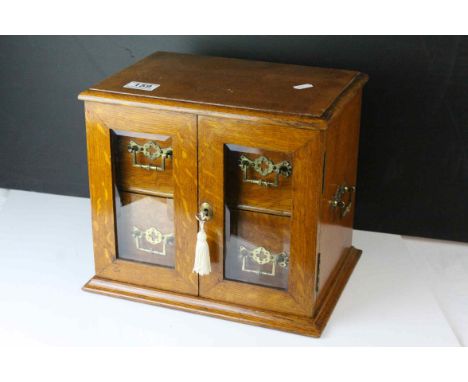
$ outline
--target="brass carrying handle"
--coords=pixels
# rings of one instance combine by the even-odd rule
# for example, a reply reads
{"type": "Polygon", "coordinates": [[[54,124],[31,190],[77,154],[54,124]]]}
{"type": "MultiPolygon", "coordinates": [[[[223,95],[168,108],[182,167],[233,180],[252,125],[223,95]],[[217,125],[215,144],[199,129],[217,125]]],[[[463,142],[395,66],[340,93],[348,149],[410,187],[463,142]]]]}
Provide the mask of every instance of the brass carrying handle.
{"type": "Polygon", "coordinates": [[[287,268],[289,263],[289,256],[287,253],[283,252],[276,254],[271,253],[271,252],[263,247],[257,247],[249,251],[245,246],[239,246],[239,255],[242,259],[242,271],[249,272],[261,275],[276,276],[276,267],[277,265],[283,268],[287,268]],[[271,271],[269,272],[262,270],[249,268],[247,263],[247,259],[261,266],[271,264],[271,271]]]}
{"type": "Polygon", "coordinates": [[[328,202],[332,208],[339,208],[340,212],[340,218],[343,218],[351,211],[352,205],[353,192],[355,194],[356,186],[339,185],[333,199],[328,202]],[[346,193],[348,193],[348,202],[343,201],[343,198],[346,193]]]}
{"type": "Polygon", "coordinates": [[[162,256],[167,256],[166,247],[168,245],[172,245],[174,241],[174,233],[162,234],[159,230],[154,227],[151,227],[145,230],[141,230],[134,226],[133,228],[132,235],[135,241],[135,245],[138,250],[149,253],[162,256]],[[161,250],[152,249],[144,246],[142,242],[143,240],[153,246],[161,244],[162,246],[161,250]]]}
{"type": "Polygon", "coordinates": [[[292,174],[292,165],[287,161],[283,161],[275,164],[271,160],[264,156],[260,156],[253,160],[241,154],[239,161],[239,166],[243,173],[243,182],[256,184],[265,187],[278,187],[279,183],[279,176],[288,177],[292,174]],[[275,176],[273,182],[267,181],[263,179],[250,179],[248,173],[250,168],[259,174],[264,177],[274,172],[275,176]]]}
{"type": "Polygon", "coordinates": [[[152,141],[148,141],[142,145],[140,145],[133,141],[130,141],[128,145],[128,151],[132,156],[132,166],[135,167],[153,171],[164,171],[166,167],[166,159],[170,159],[173,155],[173,151],[171,147],[162,148],[156,143],[152,141]],[[147,158],[152,161],[156,159],[161,158],[161,165],[159,166],[148,164],[143,164],[139,163],[137,157],[140,152],[147,158]]]}

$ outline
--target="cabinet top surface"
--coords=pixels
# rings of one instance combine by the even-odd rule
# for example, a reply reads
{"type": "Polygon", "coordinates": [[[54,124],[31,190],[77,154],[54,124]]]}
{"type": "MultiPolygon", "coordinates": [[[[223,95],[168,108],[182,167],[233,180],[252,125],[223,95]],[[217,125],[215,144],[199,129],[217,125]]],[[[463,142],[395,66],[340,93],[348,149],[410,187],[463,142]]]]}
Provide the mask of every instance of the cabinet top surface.
{"type": "Polygon", "coordinates": [[[157,52],[129,67],[109,77],[91,88],[91,90],[119,95],[144,97],[156,101],[167,100],[204,105],[213,105],[234,108],[247,109],[273,113],[294,114],[309,117],[321,117],[334,102],[356,79],[360,73],[355,71],[342,70],[226,58],[164,52],[157,52]],[[133,81],[148,84],[160,85],[152,90],[137,89],[125,86],[133,81]]]}

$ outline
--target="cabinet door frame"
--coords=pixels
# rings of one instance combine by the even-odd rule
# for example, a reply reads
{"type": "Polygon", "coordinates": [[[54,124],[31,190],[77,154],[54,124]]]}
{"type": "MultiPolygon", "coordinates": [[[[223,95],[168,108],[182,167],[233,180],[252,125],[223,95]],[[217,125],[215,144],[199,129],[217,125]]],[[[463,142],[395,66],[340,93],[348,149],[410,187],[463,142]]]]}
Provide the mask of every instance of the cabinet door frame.
{"type": "Polygon", "coordinates": [[[212,205],[214,213],[213,218],[205,224],[210,250],[212,271],[210,275],[200,277],[199,286],[200,297],[241,305],[291,314],[311,316],[313,312],[316,259],[317,223],[321,189],[323,153],[322,136],[319,131],[230,119],[200,116],[198,120],[198,143],[199,203],[207,202],[212,205]],[[273,151],[290,152],[293,156],[292,190],[291,241],[288,283],[287,291],[224,279],[225,208],[224,191],[224,147],[227,143],[273,151]]]}
{"type": "Polygon", "coordinates": [[[156,111],[149,109],[92,102],[86,102],[86,123],[89,173],[94,245],[95,268],[97,276],[104,278],[136,285],[194,295],[198,295],[198,276],[192,272],[197,228],[195,216],[197,209],[197,134],[196,115],[156,111]],[[174,154],[173,159],[174,193],[174,216],[176,249],[175,268],[170,268],[120,259],[117,257],[115,207],[115,188],[111,142],[111,130],[172,136],[174,154]]]}

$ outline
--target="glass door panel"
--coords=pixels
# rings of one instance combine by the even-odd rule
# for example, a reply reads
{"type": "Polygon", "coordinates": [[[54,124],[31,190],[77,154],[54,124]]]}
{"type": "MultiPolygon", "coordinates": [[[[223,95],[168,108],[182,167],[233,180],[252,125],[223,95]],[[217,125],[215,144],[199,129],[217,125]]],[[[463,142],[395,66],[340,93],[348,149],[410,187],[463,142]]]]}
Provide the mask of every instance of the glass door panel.
{"type": "Polygon", "coordinates": [[[172,198],[163,198],[127,192],[120,192],[116,201],[116,214],[118,249],[118,258],[174,268],[175,264],[174,204],[172,198]]]}
{"type": "Polygon", "coordinates": [[[113,146],[116,187],[117,258],[162,266],[171,268],[175,268],[175,244],[173,171],[173,157],[172,138],[168,136],[118,131],[114,131],[112,142],[113,146]]]}
{"type": "Polygon", "coordinates": [[[291,185],[291,179],[293,168],[291,154],[229,144],[224,148],[225,162],[225,263],[224,270],[226,279],[241,281],[276,288],[287,289],[288,281],[288,268],[290,248],[291,185]]]}
{"type": "Polygon", "coordinates": [[[225,216],[226,222],[225,264],[224,268],[226,279],[239,281],[287,290],[288,279],[290,244],[290,217],[278,216],[263,213],[259,213],[226,208],[225,216]]]}
{"type": "Polygon", "coordinates": [[[205,225],[210,251],[212,273],[199,278],[199,290],[202,297],[241,305],[294,314],[309,315],[313,308],[313,291],[316,231],[313,223],[317,217],[320,186],[317,175],[321,169],[320,135],[317,131],[222,118],[208,117],[199,117],[198,139],[199,147],[199,203],[208,202],[213,208],[213,217],[205,225]]]}
{"type": "Polygon", "coordinates": [[[96,263],[96,274],[100,277],[131,284],[194,295],[198,295],[198,276],[192,272],[197,230],[197,224],[194,216],[197,210],[197,129],[196,116],[177,113],[163,112],[129,106],[87,103],[87,127],[94,228],[96,263]]]}

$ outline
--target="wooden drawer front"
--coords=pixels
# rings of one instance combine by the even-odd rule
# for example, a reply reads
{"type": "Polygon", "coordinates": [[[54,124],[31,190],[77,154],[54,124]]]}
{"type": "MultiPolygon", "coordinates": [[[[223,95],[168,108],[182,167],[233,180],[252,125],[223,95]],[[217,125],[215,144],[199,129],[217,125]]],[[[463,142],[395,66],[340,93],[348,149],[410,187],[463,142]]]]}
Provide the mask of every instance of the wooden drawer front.
{"type": "Polygon", "coordinates": [[[118,251],[117,258],[164,266],[173,268],[175,265],[175,245],[174,206],[173,199],[121,192],[116,201],[116,211],[117,231],[118,251]]]}
{"type": "Polygon", "coordinates": [[[116,173],[116,181],[119,188],[126,191],[141,192],[156,195],[172,197],[174,192],[173,179],[173,169],[172,138],[169,136],[135,133],[131,133],[120,131],[114,131],[113,140],[113,148],[116,173]]]}
{"type": "Polygon", "coordinates": [[[292,207],[292,176],[293,166],[291,153],[264,150],[256,148],[227,144],[225,150],[225,185],[227,204],[234,208],[248,209],[273,212],[286,215],[290,215],[292,207]]]}
{"type": "Polygon", "coordinates": [[[288,267],[290,248],[290,217],[285,217],[247,211],[232,210],[226,212],[226,230],[225,279],[240,281],[276,288],[287,289],[288,281],[288,267]]]}

